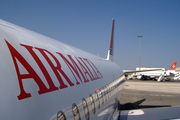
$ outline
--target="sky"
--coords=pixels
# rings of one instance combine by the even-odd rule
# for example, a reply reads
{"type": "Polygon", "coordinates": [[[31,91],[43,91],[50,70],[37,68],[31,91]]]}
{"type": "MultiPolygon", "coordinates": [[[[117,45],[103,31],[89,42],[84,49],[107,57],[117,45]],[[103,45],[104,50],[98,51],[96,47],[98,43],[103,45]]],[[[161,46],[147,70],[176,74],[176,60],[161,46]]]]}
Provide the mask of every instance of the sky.
{"type": "Polygon", "coordinates": [[[111,29],[112,19],[113,17],[115,19],[114,46],[114,62],[118,64],[122,69],[129,70],[135,70],[135,68],[139,66],[139,40],[137,36],[143,36],[141,39],[141,67],[166,68],[167,71],[174,61],[178,61],[177,67],[180,67],[180,54],[179,56],[180,48],[180,0],[15,0],[0,0],[0,19],[4,20],[25,28],[36,32],[81,49],[104,58],[106,58],[108,49],[111,29]]]}

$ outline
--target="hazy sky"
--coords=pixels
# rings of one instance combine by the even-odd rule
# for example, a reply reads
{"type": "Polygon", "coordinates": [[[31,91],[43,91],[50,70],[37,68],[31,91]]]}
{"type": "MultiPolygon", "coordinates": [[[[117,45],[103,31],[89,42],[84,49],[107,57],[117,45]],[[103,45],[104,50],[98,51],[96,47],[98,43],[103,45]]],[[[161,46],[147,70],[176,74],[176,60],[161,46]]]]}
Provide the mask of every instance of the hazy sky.
{"type": "Polygon", "coordinates": [[[115,39],[114,61],[123,69],[134,69],[139,66],[139,40],[136,36],[140,35],[144,37],[141,40],[141,67],[162,67],[168,69],[174,61],[178,61],[177,67],[180,67],[180,1],[178,0],[0,0],[0,19],[4,20],[39,33],[81,49],[97,55],[99,54],[101,57],[106,58],[110,36],[112,18],[115,18],[115,32],[114,41],[115,39]]]}

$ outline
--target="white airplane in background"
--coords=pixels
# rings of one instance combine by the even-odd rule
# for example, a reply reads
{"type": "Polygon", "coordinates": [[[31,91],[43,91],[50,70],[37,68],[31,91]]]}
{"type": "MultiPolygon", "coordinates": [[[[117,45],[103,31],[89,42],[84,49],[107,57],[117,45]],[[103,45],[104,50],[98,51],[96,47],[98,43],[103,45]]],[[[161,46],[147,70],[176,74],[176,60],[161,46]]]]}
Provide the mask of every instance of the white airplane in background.
{"type": "MultiPolygon", "coordinates": [[[[20,27],[4,21],[0,19],[0,78],[1,76],[0,93],[1,97],[0,104],[0,119],[5,120],[9,120],[13,119],[18,120],[87,120],[104,120],[111,119],[115,120],[122,119],[135,119],[139,117],[143,119],[150,119],[153,117],[147,117],[149,114],[149,110],[121,111],[120,101],[119,101],[124,85],[125,79],[124,74],[118,65],[113,62],[113,52],[114,48],[113,44],[114,26],[114,19],[113,19],[110,42],[107,59],[104,59],[81,50],[71,46],[20,27]]],[[[155,110],[156,118],[166,119],[170,115],[165,112],[172,108],[165,108],[161,109],[151,109],[150,113],[154,112],[155,110]],[[163,117],[158,113],[163,110],[163,117]]],[[[179,108],[173,108],[175,110],[174,114],[180,118],[178,115],[179,108]]]]}
{"type": "Polygon", "coordinates": [[[180,74],[176,74],[173,79],[174,80],[180,80],[180,74]]]}
{"type": "Polygon", "coordinates": [[[164,71],[151,71],[137,72],[134,73],[134,76],[137,76],[138,79],[145,79],[143,80],[152,79],[157,79],[161,76],[168,78],[173,78],[173,75],[174,77],[177,73],[178,75],[178,72],[175,72],[176,67],[177,65],[177,61],[175,61],[171,66],[169,69],[170,70],[164,71]]]}

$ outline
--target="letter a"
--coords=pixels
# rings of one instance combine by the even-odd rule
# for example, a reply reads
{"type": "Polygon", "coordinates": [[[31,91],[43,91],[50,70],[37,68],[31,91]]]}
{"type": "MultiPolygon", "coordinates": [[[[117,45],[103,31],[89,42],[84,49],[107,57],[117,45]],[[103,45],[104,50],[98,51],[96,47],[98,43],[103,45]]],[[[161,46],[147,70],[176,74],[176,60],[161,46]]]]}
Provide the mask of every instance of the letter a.
{"type": "Polygon", "coordinates": [[[41,94],[48,92],[49,92],[49,91],[41,80],[39,76],[37,74],[29,64],[16,49],[9,43],[5,40],[6,43],[10,51],[15,67],[17,74],[19,84],[20,88],[20,94],[21,95],[17,96],[19,100],[25,99],[26,98],[31,97],[31,94],[30,93],[26,93],[23,87],[22,79],[24,79],[33,78],[37,85],[38,85],[39,89],[38,93],[41,94]],[[20,74],[20,73],[16,59],[21,63],[28,72],[30,74],[20,74]]]}

